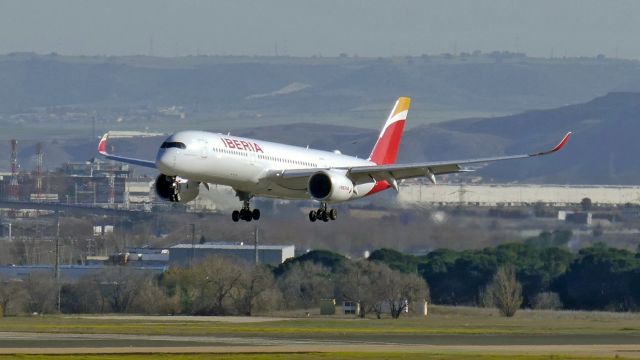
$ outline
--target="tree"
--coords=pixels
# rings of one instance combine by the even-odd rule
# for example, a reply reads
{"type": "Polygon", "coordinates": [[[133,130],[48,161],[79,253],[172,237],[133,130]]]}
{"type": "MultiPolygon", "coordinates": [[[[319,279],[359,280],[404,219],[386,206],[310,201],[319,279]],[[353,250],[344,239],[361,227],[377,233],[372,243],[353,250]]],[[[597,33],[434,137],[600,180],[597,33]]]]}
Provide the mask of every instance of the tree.
{"type": "MultiPolygon", "coordinates": [[[[105,305],[109,305],[111,311],[118,312],[128,312],[132,311],[132,305],[136,300],[139,295],[146,280],[145,277],[136,270],[125,266],[115,266],[103,270],[95,277],[99,283],[100,294],[105,301],[105,305]]],[[[148,304],[149,307],[154,304],[148,304]]]]}
{"type": "Polygon", "coordinates": [[[554,310],[563,308],[562,302],[558,294],[554,292],[541,292],[534,297],[532,303],[532,308],[537,309],[554,310]]]}
{"type": "Polygon", "coordinates": [[[419,259],[416,256],[405,254],[393,249],[384,248],[382,249],[376,250],[371,253],[368,260],[373,261],[379,261],[384,263],[392,269],[407,273],[413,272],[417,271],[419,259]]]}
{"type": "Polygon", "coordinates": [[[350,263],[338,277],[336,287],[336,295],[344,300],[354,301],[359,303],[360,307],[359,317],[364,318],[368,312],[374,312],[380,318],[384,309],[382,305],[384,294],[384,288],[385,284],[379,281],[390,270],[388,266],[382,263],[375,261],[364,260],[354,263],[350,263]]]}
{"type": "Polygon", "coordinates": [[[477,297],[481,289],[488,283],[498,267],[496,254],[486,251],[468,251],[458,252],[440,249],[427,254],[427,262],[419,265],[419,271],[423,278],[428,280],[432,298],[435,303],[458,305],[472,305],[477,304],[477,297]]]}
{"type": "Polygon", "coordinates": [[[230,312],[232,307],[229,303],[232,294],[238,287],[242,277],[244,268],[234,260],[218,256],[211,256],[200,261],[190,268],[176,268],[169,271],[162,280],[170,296],[178,295],[181,312],[200,315],[224,315],[230,312]]]}
{"type": "Polygon", "coordinates": [[[274,269],[274,274],[278,277],[285,273],[294,265],[309,262],[318,264],[327,268],[332,272],[336,272],[337,271],[348,263],[348,259],[343,255],[333,252],[325,250],[312,250],[300,256],[289,259],[274,269]]]}
{"type": "Polygon", "coordinates": [[[581,249],[577,257],[571,264],[567,270],[554,286],[567,308],[590,310],[607,310],[624,311],[635,310],[640,302],[639,279],[638,274],[640,267],[640,259],[633,253],[626,250],[612,248],[600,243],[588,248],[581,249]]]}
{"type": "Polygon", "coordinates": [[[286,302],[287,308],[300,308],[307,309],[318,304],[320,299],[333,297],[334,291],[333,274],[328,268],[311,262],[303,262],[292,265],[286,273],[277,280],[286,302]]]}
{"type": "Polygon", "coordinates": [[[26,310],[30,313],[40,313],[38,314],[52,313],[56,311],[57,294],[58,288],[54,278],[49,272],[36,272],[28,275],[24,282],[24,287],[26,304],[26,310]]]}
{"type": "Polygon", "coordinates": [[[545,231],[541,232],[537,237],[527,239],[525,242],[526,245],[535,246],[540,248],[555,247],[565,247],[571,239],[572,235],[573,235],[571,230],[554,230],[553,232],[545,231]]]}
{"type": "Polygon", "coordinates": [[[401,314],[407,310],[409,305],[428,298],[428,288],[426,282],[418,274],[404,274],[397,271],[392,271],[386,294],[386,302],[389,303],[391,316],[395,319],[399,318],[401,314]]]}
{"type": "Polygon", "coordinates": [[[131,303],[129,311],[134,313],[153,314],[174,314],[179,312],[178,296],[169,297],[163,289],[158,285],[156,280],[151,278],[144,278],[139,284],[140,288],[136,296],[131,303]]]}
{"type": "Polygon", "coordinates": [[[521,305],[523,300],[522,295],[522,285],[517,281],[515,268],[512,266],[504,266],[499,268],[489,286],[495,305],[503,316],[512,317],[521,305]]]}
{"type": "Polygon", "coordinates": [[[397,279],[396,286],[392,294],[396,300],[404,299],[402,301],[392,302],[391,313],[392,317],[396,319],[405,311],[410,304],[418,304],[420,301],[428,299],[429,295],[428,287],[425,281],[418,274],[403,274],[395,272],[394,275],[397,279]]]}
{"type": "Polygon", "coordinates": [[[364,310],[374,312],[379,319],[387,307],[391,315],[395,320],[406,310],[409,305],[420,300],[424,300],[428,298],[429,294],[428,287],[425,281],[417,273],[403,273],[397,270],[393,270],[385,264],[373,261],[360,262],[359,268],[354,273],[355,276],[351,276],[352,281],[350,290],[352,294],[356,294],[360,303],[361,313],[360,317],[364,317],[364,310]]]}
{"type": "Polygon", "coordinates": [[[72,284],[66,284],[62,286],[61,302],[61,311],[64,313],[101,313],[109,310],[106,301],[103,297],[99,286],[100,282],[98,278],[94,275],[89,275],[79,279],[78,283],[72,284]]]}
{"type": "Polygon", "coordinates": [[[251,316],[255,310],[268,310],[276,308],[281,300],[282,296],[275,282],[272,272],[266,266],[249,266],[241,272],[243,275],[237,285],[236,289],[230,294],[234,301],[234,305],[239,314],[251,316]]]}
{"type": "Polygon", "coordinates": [[[8,316],[8,314],[17,312],[17,309],[21,304],[24,299],[24,291],[21,283],[17,281],[7,280],[0,278],[0,317],[8,316]]]}
{"type": "MultiPolygon", "coordinates": [[[[551,290],[553,282],[565,273],[574,257],[566,248],[552,247],[540,247],[535,245],[518,243],[502,244],[494,249],[484,249],[483,252],[488,253],[493,253],[497,260],[498,266],[503,265],[512,264],[515,268],[517,272],[517,278],[522,285],[524,302],[525,306],[532,306],[533,298],[539,293],[551,290]]],[[[558,237],[566,236],[565,232],[554,231],[553,236],[558,237]]]]}

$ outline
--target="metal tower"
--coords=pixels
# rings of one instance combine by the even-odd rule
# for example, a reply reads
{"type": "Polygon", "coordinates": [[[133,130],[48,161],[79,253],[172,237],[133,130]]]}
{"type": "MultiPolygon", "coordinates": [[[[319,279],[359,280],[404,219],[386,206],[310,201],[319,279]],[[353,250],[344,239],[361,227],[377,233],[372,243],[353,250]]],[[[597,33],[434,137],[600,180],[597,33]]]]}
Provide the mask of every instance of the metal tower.
{"type": "Polygon", "coordinates": [[[18,201],[20,196],[20,191],[18,181],[18,172],[19,166],[17,158],[17,140],[12,138],[11,143],[11,153],[10,162],[11,172],[11,176],[9,184],[8,194],[7,198],[11,201],[18,201]]]}
{"type": "Polygon", "coordinates": [[[40,202],[44,200],[43,189],[43,143],[39,142],[36,146],[36,156],[35,185],[36,201],[40,202]]]}
{"type": "Polygon", "coordinates": [[[115,203],[115,174],[111,171],[108,176],[108,197],[107,201],[110,205],[115,203]]]}

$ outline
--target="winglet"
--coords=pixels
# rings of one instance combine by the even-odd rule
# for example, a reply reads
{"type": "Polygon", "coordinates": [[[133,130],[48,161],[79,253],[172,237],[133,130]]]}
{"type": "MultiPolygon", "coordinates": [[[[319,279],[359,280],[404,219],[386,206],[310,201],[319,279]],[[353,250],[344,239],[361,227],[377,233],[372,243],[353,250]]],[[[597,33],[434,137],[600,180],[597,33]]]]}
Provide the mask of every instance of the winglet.
{"type": "Polygon", "coordinates": [[[538,153],[530,154],[530,156],[537,156],[550,154],[554,152],[556,152],[560,150],[565,146],[569,139],[572,134],[570,130],[557,145],[550,150],[538,153]]]}
{"type": "Polygon", "coordinates": [[[106,150],[107,143],[109,134],[108,132],[104,134],[101,139],[98,146],[98,152],[102,155],[106,155],[108,154],[106,150]]]}

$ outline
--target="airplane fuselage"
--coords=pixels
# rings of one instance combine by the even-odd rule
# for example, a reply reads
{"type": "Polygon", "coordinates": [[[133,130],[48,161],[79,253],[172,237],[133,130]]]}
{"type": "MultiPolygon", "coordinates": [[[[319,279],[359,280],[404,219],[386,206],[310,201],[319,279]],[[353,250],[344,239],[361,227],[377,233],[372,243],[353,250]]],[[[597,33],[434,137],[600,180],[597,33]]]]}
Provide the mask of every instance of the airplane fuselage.
{"type": "MultiPolygon", "coordinates": [[[[170,136],[159,150],[156,159],[156,165],[160,173],[206,183],[230,186],[237,190],[258,196],[291,199],[312,199],[307,190],[307,184],[303,182],[279,183],[269,180],[268,173],[276,171],[296,169],[326,169],[338,167],[365,166],[376,165],[373,162],[335,152],[324,151],[259,140],[203,131],[181,131],[170,136]]],[[[351,199],[359,198],[382,189],[379,182],[377,189],[375,180],[371,180],[355,184],[351,199]]]]}

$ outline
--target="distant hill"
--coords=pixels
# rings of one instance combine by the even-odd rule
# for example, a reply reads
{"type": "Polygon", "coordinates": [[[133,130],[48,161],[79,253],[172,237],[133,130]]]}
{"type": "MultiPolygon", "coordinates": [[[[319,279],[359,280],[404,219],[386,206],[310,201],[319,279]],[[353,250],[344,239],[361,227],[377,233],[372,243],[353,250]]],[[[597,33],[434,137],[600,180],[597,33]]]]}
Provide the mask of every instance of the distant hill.
{"type": "Polygon", "coordinates": [[[185,106],[190,113],[252,110],[273,113],[326,113],[386,109],[390,101],[401,95],[414,97],[416,111],[424,108],[511,112],[537,108],[546,108],[585,101],[612,91],[640,91],[640,64],[636,61],[588,58],[560,59],[536,59],[508,53],[454,56],[430,56],[395,58],[358,58],[218,57],[198,56],[179,58],[129,57],[72,57],[23,53],[0,56],[0,113],[15,113],[38,107],[73,106],[95,107],[116,106],[185,106]]]}
{"type": "Polygon", "coordinates": [[[559,140],[563,133],[569,130],[575,132],[569,144],[562,152],[547,158],[532,159],[524,166],[502,163],[489,166],[480,173],[490,175],[500,181],[517,181],[554,183],[591,184],[640,184],[640,163],[636,157],[640,150],[640,144],[637,140],[637,135],[640,131],[640,93],[627,93],[619,92],[608,94],[583,104],[571,105],[549,110],[531,111],[516,115],[489,119],[472,119],[455,121],[439,124],[436,128],[473,136],[495,136],[501,140],[495,144],[500,144],[504,153],[516,153],[546,148],[559,140]]]}
{"type": "MultiPolygon", "coordinates": [[[[477,119],[466,119],[416,127],[406,130],[398,160],[404,162],[448,160],[522,153],[544,150],[555,145],[568,130],[574,134],[564,150],[554,155],[539,158],[491,164],[473,174],[482,176],[484,181],[569,184],[640,184],[640,161],[635,157],[640,151],[637,135],[640,131],[640,93],[614,92],[582,104],[569,105],[553,109],[530,111],[511,116],[477,119]]],[[[367,157],[376,139],[377,130],[332,125],[300,123],[285,126],[277,125],[231,131],[231,134],[328,150],[338,149],[347,154],[367,157]]],[[[66,161],[84,161],[94,156],[97,141],[70,139],[45,142],[45,162],[50,169],[66,161]]],[[[163,137],[154,137],[134,140],[112,140],[116,153],[152,159],[163,137]]],[[[24,169],[33,167],[34,141],[20,142],[20,158],[24,169]]],[[[0,161],[8,164],[8,151],[1,151],[0,161]]]]}
{"type": "MultiPolygon", "coordinates": [[[[635,158],[640,151],[640,143],[636,139],[640,129],[640,93],[617,92],[611,93],[582,104],[570,105],[548,110],[530,111],[511,116],[480,119],[466,119],[416,127],[407,130],[402,143],[399,160],[405,162],[436,160],[448,160],[533,152],[550,148],[556,144],[568,130],[574,132],[567,147],[560,152],[551,156],[525,160],[490,164],[473,175],[483,176],[484,181],[569,184],[640,184],[640,162],[635,158]]],[[[339,149],[346,153],[366,157],[375,142],[377,131],[344,127],[301,124],[287,127],[277,126],[267,127],[239,133],[244,135],[326,149],[339,149]]]]}

